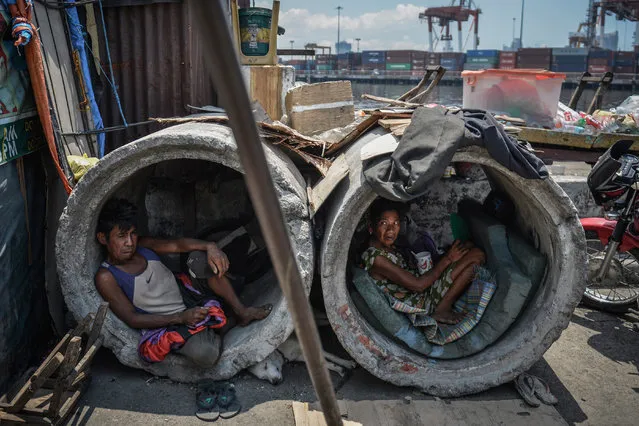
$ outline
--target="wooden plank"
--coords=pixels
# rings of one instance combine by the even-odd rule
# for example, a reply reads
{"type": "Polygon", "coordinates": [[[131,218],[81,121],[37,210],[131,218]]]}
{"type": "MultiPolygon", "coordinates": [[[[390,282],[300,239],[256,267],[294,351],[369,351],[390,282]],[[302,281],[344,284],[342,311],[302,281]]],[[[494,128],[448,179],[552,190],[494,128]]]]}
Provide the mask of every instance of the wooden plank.
{"type": "Polygon", "coordinates": [[[331,155],[335,153],[341,149],[347,146],[361,136],[365,132],[377,124],[379,119],[383,118],[378,115],[372,114],[365,119],[356,126],[356,128],[347,135],[340,141],[332,145],[327,149],[326,154],[331,155]]]}
{"type": "Polygon", "coordinates": [[[72,338],[68,345],[61,365],[60,366],[57,385],[54,387],[53,392],[47,413],[48,416],[55,418],[58,414],[63,395],[65,391],[66,384],[66,379],[76,364],[80,355],[82,339],[77,336],[72,338]]]}
{"type": "Polygon", "coordinates": [[[252,101],[257,101],[263,107],[265,111],[272,120],[280,120],[284,110],[282,103],[283,77],[284,67],[277,65],[256,65],[250,67],[250,96],[252,101]]]}
{"type": "Polygon", "coordinates": [[[326,177],[309,190],[310,194],[309,201],[311,219],[314,216],[322,205],[341,181],[348,175],[349,171],[348,163],[345,156],[342,154],[336,159],[328,170],[326,177]]]}
{"type": "Polygon", "coordinates": [[[639,135],[635,135],[608,133],[603,133],[596,135],[582,135],[558,131],[534,128],[522,127],[520,132],[517,138],[533,143],[543,144],[558,147],[563,147],[583,149],[595,149],[606,150],[616,142],[623,139],[633,140],[634,142],[631,148],[632,151],[639,151],[639,135]]]}
{"type": "Polygon", "coordinates": [[[95,316],[89,336],[86,344],[85,353],[92,347],[97,340],[100,335],[108,310],[109,306],[108,302],[101,302],[100,306],[95,316]]]}
{"type": "Polygon", "coordinates": [[[36,415],[32,415],[12,414],[4,412],[0,412],[0,424],[23,424],[30,425],[43,424],[48,425],[52,424],[50,420],[36,415]]]}
{"type": "Polygon", "coordinates": [[[40,388],[46,379],[54,373],[63,362],[63,356],[59,353],[55,353],[53,357],[47,359],[25,383],[9,404],[0,403],[0,408],[1,408],[8,412],[19,412],[26,404],[36,390],[40,388]]]}
{"type": "Polygon", "coordinates": [[[383,127],[387,129],[389,129],[394,126],[405,125],[407,125],[411,123],[412,119],[408,118],[410,119],[381,119],[379,120],[379,124],[383,127]]]}
{"type": "Polygon", "coordinates": [[[309,425],[307,413],[308,413],[308,403],[305,403],[294,401],[292,406],[294,414],[295,422],[296,426],[307,426],[309,425]]]}
{"type": "Polygon", "coordinates": [[[292,127],[303,134],[312,134],[349,125],[354,121],[354,106],[352,90],[350,81],[337,81],[303,85],[293,88],[286,95],[286,110],[292,127]]]}

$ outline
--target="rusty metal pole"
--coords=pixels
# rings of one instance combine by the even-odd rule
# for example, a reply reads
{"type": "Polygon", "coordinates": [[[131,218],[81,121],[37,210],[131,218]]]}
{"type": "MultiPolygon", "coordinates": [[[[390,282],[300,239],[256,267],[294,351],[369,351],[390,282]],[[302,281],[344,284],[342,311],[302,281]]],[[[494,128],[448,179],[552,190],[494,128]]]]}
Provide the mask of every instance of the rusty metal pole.
{"type": "Polygon", "coordinates": [[[238,148],[239,155],[245,174],[245,181],[272,259],[277,277],[291,312],[297,336],[304,354],[308,370],[321,405],[327,424],[331,426],[343,424],[332,383],[323,357],[320,341],[310,306],[304,290],[300,273],[286,228],[253,115],[233,42],[221,3],[217,0],[189,0],[189,5],[196,22],[196,31],[204,47],[204,60],[213,82],[227,112],[238,148]]]}

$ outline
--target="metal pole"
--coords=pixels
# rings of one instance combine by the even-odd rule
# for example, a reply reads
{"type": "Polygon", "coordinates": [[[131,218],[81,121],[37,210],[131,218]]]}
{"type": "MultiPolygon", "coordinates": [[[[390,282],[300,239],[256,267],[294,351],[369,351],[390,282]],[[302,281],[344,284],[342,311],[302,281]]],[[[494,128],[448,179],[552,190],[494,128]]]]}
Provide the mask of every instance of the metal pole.
{"type": "Polygon", "coordinates": [[[525,0],[522,0],[521,16],[520,23],[520,48],[523,48],[523,36],[524,16],[524,12],[525,0]]]}
{"type": "Polygon", "coordinates": [[[258,218],[277,277],[287,302],[315,391],[319,399],[327,424],[339,426],[343,424],[332,383],[323,357],[321,345],[310,306],[303,287],[302,281],[267,164],[265,155],[252,112],[233,41],[219,1],[201,0],[189,0],[199,35],[205,50],[203,57],[207,69],[229,117],[250,197],[258,218]]]}
{"type": "Polygon", "coordinates": [[[360,44],[361,38],[357,38],[355,39],[357,43],[357,53],[361,52],[360,51],[360,44]]]}
{"type": "Polygon", "coordinates": [[[338,20],[337,37],[337,41],[336,50],[338,56],[340,52],[340,19],[341,11],[343,8],[342,6],[338,6],[337,8],[338,14],[338,20]]]}

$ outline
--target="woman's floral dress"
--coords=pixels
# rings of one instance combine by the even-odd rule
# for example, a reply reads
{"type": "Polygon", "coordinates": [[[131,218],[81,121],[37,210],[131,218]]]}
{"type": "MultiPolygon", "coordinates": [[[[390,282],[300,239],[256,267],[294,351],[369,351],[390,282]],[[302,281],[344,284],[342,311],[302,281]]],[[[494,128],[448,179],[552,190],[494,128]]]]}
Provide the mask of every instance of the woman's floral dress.
{"type": "MultiPolygon", "coordinates": [[[[385,294],[391,303],[391,305],[395,310],[409,314],[423,314],[430,315],[442,300],[447,291],[450,289],[453,283],[452,276],[454,263],[449,266],[435,282],[423,292],[419,293],[407,289],[386,279],[379,280],[374,279],[375,283],[385,294]]],[[[404,257],[399,253],[381,249],[371,246],[362,254],[365,270],[370,273],[374,261],[377,256],[383,256],[397,266],[407,271],[416,276],[420,276],[417,271],[409,267],[404,257]]]]}

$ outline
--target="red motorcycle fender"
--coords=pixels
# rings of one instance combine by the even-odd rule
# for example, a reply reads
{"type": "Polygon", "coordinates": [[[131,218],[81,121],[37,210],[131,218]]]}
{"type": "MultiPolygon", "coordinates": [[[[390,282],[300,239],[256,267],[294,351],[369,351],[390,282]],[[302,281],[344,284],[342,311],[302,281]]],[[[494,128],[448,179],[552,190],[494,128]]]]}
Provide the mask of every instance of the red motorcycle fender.
{"type": "MultiPolygon", "coordinates": [[[[607,245],[610,238],[616,226],[617,222],[598,217],[594,217],[592,218],[583,218],[580,220],[585,232],[586,231],[592,231],[596,233],[598,238],[604,246],[607,245]]],[[[618,250],[620,252],[626,252],[631,249],[635,248],[639,248],[639,238],[632,235],[627,232],[625,232],[620,246],[618,250]]]]}

